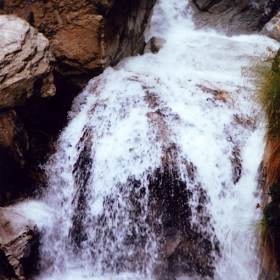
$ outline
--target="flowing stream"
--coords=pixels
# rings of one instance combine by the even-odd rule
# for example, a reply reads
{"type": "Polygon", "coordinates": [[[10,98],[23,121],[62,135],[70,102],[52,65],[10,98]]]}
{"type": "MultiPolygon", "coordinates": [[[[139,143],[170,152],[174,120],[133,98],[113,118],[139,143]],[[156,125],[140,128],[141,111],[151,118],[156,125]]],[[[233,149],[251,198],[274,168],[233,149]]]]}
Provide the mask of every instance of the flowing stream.
{"type": "Polygon", "coordinates": [[[69,116],[69,123],[62,133],[57,144],[57,152],[49,158],[45,168],[48,179],[48,188],[38,201],[31,201],[15,206],[36,221],[42,233],[41,256],[41,272],[37,280],[123,279],[247,279],[258,279],[260,261],[259,254],[257,225],[261,218],[261,210],[255,207],[260,201],[261,191],[258,187],[258,171],[262,158],[264,147],[261,113],[253,98],[254,93],[253,86],[246,77],[248,66],[274,53],[279,47],[279,43],[258,35],[227,37],[212,30],[195,30],[191,18],[191,13],[186,0],[160,0],[155,6],[147,39],[158,35],[166,41],[157,54],[148,53],[144,55],[125,59],[113,68],[107,68],[104,73],[90,81],[84,90],[75,100],[69,116]]]}

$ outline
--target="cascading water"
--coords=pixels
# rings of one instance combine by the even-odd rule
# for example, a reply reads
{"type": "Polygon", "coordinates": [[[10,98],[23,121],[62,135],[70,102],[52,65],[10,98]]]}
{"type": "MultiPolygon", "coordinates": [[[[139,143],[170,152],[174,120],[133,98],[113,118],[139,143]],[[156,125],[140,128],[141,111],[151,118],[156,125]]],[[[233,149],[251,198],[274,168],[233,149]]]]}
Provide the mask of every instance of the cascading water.
{"type": "Polygon", "coordinates": [[[126,59],[113,68],[106,69],[102,75],[93,79],[76,99],[69,115],[69,124],[63,131],[57,144],[57,152],[51,156],[45,168],[49,186],[39,203],[31,202],[16,206],[23,211],[28,206],[28,213],[32,216],[31,208],[41,207],[43,214],[38,216],[38,208],[33,215],[43,233],[41,249],[41,274],[37,279],[215,279],[257,279],[259,271],[259,255],[256,243],[258,234],[251,228],[261,217],[260,210],[254,208],[260,200],[257,185],[258,170],[263,152],[263,132],[257,120],[260,113],[252,98],[252,85],[244,83],[242,72],[255,59],[265,56],[279,48],[278,43],[265,37],[253,36],[226,37],[211,31],[195,31],[186,0],[160,0],[155,7],[148,36],[161,36],[166,41],[162,49],[156,54],[149,53],[141,56],[126,59]]]}

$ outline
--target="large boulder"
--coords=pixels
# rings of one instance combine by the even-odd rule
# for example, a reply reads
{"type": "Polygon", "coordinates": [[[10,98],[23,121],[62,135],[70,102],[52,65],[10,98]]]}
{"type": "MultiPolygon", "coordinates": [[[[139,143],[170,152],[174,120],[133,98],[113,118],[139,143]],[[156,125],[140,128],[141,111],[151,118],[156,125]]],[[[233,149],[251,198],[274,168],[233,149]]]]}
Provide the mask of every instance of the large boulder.
{"type": "Polygon", "coordinates": [[[0,272],[2,277],[8,279],[18,279],[23,280],[30,276],[34,272],[38,255],[38,231],[35,224],[20,214],[8,208],[0,208],[0,272]]]}
{"type": "Polygon", "coordinates": [[[190,0],[193,11],[193,17],[195,22],[198,27],[215,27],[229,35],[248,33],[259,32],[268,21],[276,14],[280,7],[280,2],[272,0],[261,0],[257,1],[245,0],[190,0]]]}
{"type": "Polygon", "coordinates": [[[51,48],[57,59],[56,70],[61,74],[69,78],[77,85],[83,87],[88,80],[94,76],[102,72],[105,67],[109,65],[114,65],[119,62],[122,58],[142,52],[144,47],[144,31],[149,19],[154,4],[156,0],[86,0],[79,0],[63,1],[57,0],[35,1],[19,0],[15,1],[3,0],[0,3],[0,13],[12,13],[24,18],[27,20],[50,40],[51,48]]]}
{"type": "Polygon", "coordinates": [[[0,30],[1,28],[0,41],[0,109],[13,107],[21,105],[29,98],[33,96],[49,97],[55,95],[55,88],[53,81],[51,62],[54,60],[49,50],[49,41],[40,33],[39,33],[25,21],[13,15],[2,15],[0,18],[0,30]]]}
{"type": "Polygon", "coordinates": [[[279,13],[275,16],[263,27],[262,32],[264,34],[271,38],[276,40],[280,42],[280,13],[279,13]]]}

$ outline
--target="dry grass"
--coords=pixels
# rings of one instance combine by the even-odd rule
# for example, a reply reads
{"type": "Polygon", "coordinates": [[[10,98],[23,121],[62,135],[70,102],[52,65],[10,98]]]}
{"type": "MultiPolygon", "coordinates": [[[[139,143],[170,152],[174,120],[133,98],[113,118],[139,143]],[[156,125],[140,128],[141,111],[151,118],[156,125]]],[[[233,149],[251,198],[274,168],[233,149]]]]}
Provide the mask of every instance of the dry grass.
{"type": "MultiPolygon", "coordinates": [[[[262,262],[262,266],[265,267],[266,274],[272,274],[273,278],[279,270],[280,264],[279,262],[280,232],[278,227],[271,226],[267,210],[269,206],[279,203],[268,195],[269,187],[274,183],[280,181],[280,67],[280,53],[279,51],[273,61],[265,60],[253,68],[251,68],[256,86],[256,98],[265,114],[266,136],[266,146],[263,163],[266,170],[266,174],[265,183],[263,187],[264,194],[263,199],[264,211],[264,217],[260,223],[261,229],[261,240],[262,262]]],[[[279,210],[278,209],[271,211],[277,215],[279,210]]]]}

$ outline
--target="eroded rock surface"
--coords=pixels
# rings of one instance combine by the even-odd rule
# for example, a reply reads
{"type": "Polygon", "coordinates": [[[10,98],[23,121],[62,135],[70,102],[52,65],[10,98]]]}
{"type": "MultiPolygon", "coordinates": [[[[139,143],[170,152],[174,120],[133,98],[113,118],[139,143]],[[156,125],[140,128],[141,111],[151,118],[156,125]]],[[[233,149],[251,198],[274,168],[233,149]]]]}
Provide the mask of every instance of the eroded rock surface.
{"type": "Polygon", "coordinates": [[[1,258],[0,268],[1,276],[9,278],[24,280],[29,276],[36,265],[36,252],[38,244],[38,236],[37,227],[28,219],[16,212],[15,212],[8,208],[0,208],[0,260],[1,258]]]}
{"type": "Polygon", "coordinates": [[[49,50],[49,41],[40,33],[39,33],[25,21],[13,15],[2,15],[0,18],[0,30],[1,28],[0,41],[0,109],[13,107],[21,105],[29,98],[36,95],[43,97],[53,96],[55,93],[55,88],[53,81],[51,62],[54,60],[49,50]]]}
{"type": "Polygon", "coordinates": [[[88,80],[94,76],[102,72],[105,67],[109,65],[114,65],[119,62],[122,58],[140,53],[144,50],[144,31],[149,19],[154,4],[157,0],[108,0],[82,0],[60,1],[56,0],[36,1],[20,0],[16,1],[2,0],[0,4],[0,13],[13,13],[27,20],[50,40],[51,48],[57,59],[56,70],[64,76],[69,78],[82,88],[88,80]]]}
{"type": "Polygon", "coordinates": [[[265,1],[265,0],[256,1],[246,0],[236,0],[232,1],[226,0],[192,0],[191,3],[194,12],[193,17],[198,27],[214,27],[225,32],[229,35],[259,32],[263,27],[277,12],[280,8],[280,2],[272,0],[265,1]]]}
{"type": "Polygon", "coordinates": [[[269,37],[274,39],[278,41],[280,41],[280,13],[279,13],[275,16],[263,27],[262,32],[263,33],[269,37]]]}

